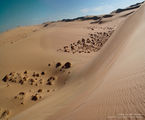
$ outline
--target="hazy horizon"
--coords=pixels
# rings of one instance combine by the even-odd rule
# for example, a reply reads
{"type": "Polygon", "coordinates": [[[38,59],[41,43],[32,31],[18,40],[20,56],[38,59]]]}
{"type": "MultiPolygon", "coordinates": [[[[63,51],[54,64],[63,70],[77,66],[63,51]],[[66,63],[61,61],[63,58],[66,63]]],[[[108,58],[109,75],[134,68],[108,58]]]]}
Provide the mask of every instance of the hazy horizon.
{"type": "Polygon", "coordinates": [[[40,24],[49,21],[54,21],[64,19],[72,18],[89,15],[94,15],[105,14],[109,13],[114,10],[119,8],[123,8],[136,3],[144,1],[142,0],[119,0],[121,1],[113,0],[109,1],[101,0],[85,0],[87,1],[79,0],[69,0],[71,1],[64,0],[58,1],[60,0],[24,0],[0,0],[0,32],[3,32],[9,29],[16,28],[14,27],[20,26],[31,25],[40,24]]]}

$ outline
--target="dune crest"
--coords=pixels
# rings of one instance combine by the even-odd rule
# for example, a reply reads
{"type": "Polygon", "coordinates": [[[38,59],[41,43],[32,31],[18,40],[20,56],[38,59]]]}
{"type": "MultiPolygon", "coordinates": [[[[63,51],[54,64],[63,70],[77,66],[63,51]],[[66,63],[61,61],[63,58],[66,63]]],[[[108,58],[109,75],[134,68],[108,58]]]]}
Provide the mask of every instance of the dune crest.
{"type": "Polygon", "coordinates": [[[145,6],[143,3],[139,3],[124,9],[119,9],[107,15],[81,17],[73,19],[65,19],[61,21],[44,23],[40,25],[16,28],[16,29],[0,34],[0,52],[1,56],[0,65],[0,119],[23,120],[29,119],[42,120],[104,120],[117,119],[120,117],[127,119],[133,118],[134,119],[145,119],[144,114],[145,111],[144,106],[144,87],[144,77],[145,79],[144,70],[145,70],[144,63],[145,59],[144,48],[145,41],[144,40],[145,22],[144,24],[145,16],[145,6]]]}

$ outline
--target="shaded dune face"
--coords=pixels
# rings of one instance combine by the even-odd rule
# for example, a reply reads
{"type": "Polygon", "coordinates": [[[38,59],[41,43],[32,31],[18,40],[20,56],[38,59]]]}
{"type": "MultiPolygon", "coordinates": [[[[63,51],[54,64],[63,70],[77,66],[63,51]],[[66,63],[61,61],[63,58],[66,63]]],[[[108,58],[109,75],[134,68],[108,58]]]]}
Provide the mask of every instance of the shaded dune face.
{"type": "Polygon", "coordinates": [[[1,56],[0,63],[0,119],[5,119],[10,118],[13,120],[23,120],[30,119],[43,120],[47,119],[52,120],[103,120],[112,118],[116,119],[121,113],[129,119],[129,114],[137,114],[144,119],[143,112],[144,114],[144,69],[143,65],[145,60],[144,53],[144,33],[143,35],[144,27],[144,6],[137,4],[130,7],[123,10],[123,11],[100,16],[86,17],[82,17],[71,20],[66,20],[55,22],[45,23],[41,25],[19,28],[12,30],[0,35],[0,52],[1,56]],[[139,10],[137,6],[142,6],[139,10]]]}

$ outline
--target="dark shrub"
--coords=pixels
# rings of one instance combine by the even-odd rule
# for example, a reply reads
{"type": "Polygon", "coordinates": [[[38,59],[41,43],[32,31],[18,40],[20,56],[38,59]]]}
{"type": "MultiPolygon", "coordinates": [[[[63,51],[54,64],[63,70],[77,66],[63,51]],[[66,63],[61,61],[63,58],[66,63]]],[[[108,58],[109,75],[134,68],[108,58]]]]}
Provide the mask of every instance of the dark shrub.
{"type": "Polygon", "coordinates": [[[56,65],[56,69],[57,68],[61,66],[61,63],[59,61],[56,65]]]}
{"type": "Polygon", "coordinates": [[[7,82],[8,78],[7,74],[2,80],[4,81],[2,82],[7,82]]]}

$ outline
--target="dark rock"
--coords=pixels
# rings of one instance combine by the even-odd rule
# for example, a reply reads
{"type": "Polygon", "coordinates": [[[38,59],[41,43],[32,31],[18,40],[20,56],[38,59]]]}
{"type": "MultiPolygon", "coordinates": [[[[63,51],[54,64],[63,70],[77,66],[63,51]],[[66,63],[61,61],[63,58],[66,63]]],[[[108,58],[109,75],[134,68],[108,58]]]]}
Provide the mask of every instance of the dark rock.
{"type": "Polygon", "coordinates": [[[50,77],[48,80],[48,81],[53,80],[55,80],[55,77],[50,77]]]}
{"type": "Polygon", "coordinates": [[[25,103],[21,102],[22,105],[25,105],[23,104],[25,103]]]}
{"type": "Polygon", "coordinates": [[[74,50],[74,46],[72,44],[71,46],[71,50],[74,50]]]}
{"type": "Polygon", "coordinates": [[[70,62],[66,62],[68,63],[65,63],[64,67],[63,65],[64,69],[69,69],[71,67],[71,63],[70,62]]]}
{"type": "Polygon", "coordinates": [[[12,75],[13,73],[12,72],[8,75],[12,75]]]}
{"type": "Polygon", "coordinates": [[[36,76],[35,71],[32,76],[35,77],[36,76]]]}
{"type": "Polygon", "coordinates": [[[27,71],[25,71],[24,74],[27,74],[27,71]]]}
{"type": "Polygon", "coordinates": [[[50,92],[50,90],[47,90],[47,92],[50,92]]]}
{"type": "Polygon", "coordinates": [[[34,79],[30,79],[30,82],[35,82],[34,79]]]}
{"type": "Polygon", "coordinates": [[[20,80],[19,82],[21,85],[24,84],[23,80],[20,80]]]}
{"type": "Polygon", "coordinates": [[[2,80],[3,82],[7,82],[8,78],[7,74],[2,80]]]}
{"type": "Polygon", "coordinates": [[[9,79],[9,81],[12,81],[12,79],[9,79]]]}
{"type": "Polygon", "coordinates": [[[36,101],[38,100],[38,96],[37,95],[33,95],[35,96],[32,96],[31,100],[36,101]]]}
{"type": "Polygon", "coordinates": [[[61,66],[61,63],[59,61],[56,65],[56,69],[57,68],[61,66]]]}
{"type": "Polygon", "coordinates": [[[85,43],[85,39],[83,38],[82,37],[82,42],[85,43]]]}
{"type": "Polygon", "coordinates": [[[38,74],[37,72],[36,77],[39,77],[39,73],[38,74]]]}
{"type": "Polygon", "coordinates": [[[48,80],[47,85],[52,85],[51,81],[49,81],[48,80]]]}
{"type": "Polygon", "coordinates": [[[25,93],[24,92],[20,92],[19,95],[25,95],[25,93]]]}
{"type": "Polygon", "coordinates": [[[17,99],[17,96],[14,96],[14,99],[17,99]]]}
{"type": "Polygon", "coordinates": [[[23,80],[26,81],[28,79],[25,77],[23,77],[23,80]]]}
{"type": "Polygon", "coordinates": [[[45,72],[42,72],[41,75],[45,75],[45,72]]]}
{"type": "Polygon", "coordinates": [[[39,88],[38,93],[42,92],[42,89],[40,89],[39,88]]]}

